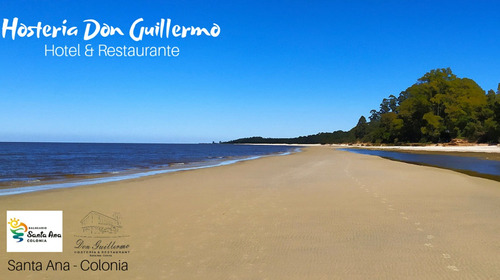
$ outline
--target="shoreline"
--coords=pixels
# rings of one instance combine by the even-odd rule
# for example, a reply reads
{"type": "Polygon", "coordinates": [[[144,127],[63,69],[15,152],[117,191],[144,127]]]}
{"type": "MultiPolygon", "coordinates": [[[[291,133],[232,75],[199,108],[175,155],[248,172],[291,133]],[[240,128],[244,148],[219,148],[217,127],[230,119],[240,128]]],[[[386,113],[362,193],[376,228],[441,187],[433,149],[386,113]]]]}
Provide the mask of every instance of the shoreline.
{"type": "Polygon", "coordinates": [[[421,152],[452,153],[450,152],[459,153],[475,153],[496,154],[500,154],[500,145],[487,145],[481,144],[462,146],[444,146],[435,144],[431,145],[421,146],[365,146],[354,144],[297,144],[275,143],[238,143],[230,145],[253,145],[276,146],[293,146],[314,147],[318,147],[349,148],[369,149],[380,150],[393,150],[398,151],[421,152]]]}
{"type": "MultiPolygon", "coordinates": [[[[399,279],[465,279],[478,278],[495,279],[500,277],[498,246],[500,199],[500,183],[446,170],[406,164],[371,156],[339,151],[328,147],[305,147],[302,152],[280,157],[271,156],[224,166],[158,175],[96,185],[0,197],[1,210],[62,210],[64,214],[63,253],[5,253],[0,256],[0,278],[12,275],[5,264],[11,259],[18,261],[38,260],[45,263],[49,260],[67,261],[77,266],[83,259],[128,262],[129,271],[92,271],[94,276],[109,279],[137,278],[206,279],[399,279]],[[81,221],[91,210],[108,215],[120,213],[122,225],[117,243],[130,245],[130,254],[97,258],[74,253],[75,244],[82,234],[81,221]]],[[[21,272],[25,277],[57,279],[64,273],[66,279],[80,279],[89,274],[73,267],[69,272],[51,271],[21,272]]],[[[6,231],[0,231],[0,239],[7,239],[6,231]]],[[[5,243],[1,242],[0,249],[5,252],[5,243]]]]}
{"type": "Polygon", "coordinates": [[[360,146],[338,145],[332,145],[332,147],[337,148],[368,150],[389,151],[397,152],[414,154],[445,155],[449,155],[465,157],[472,157],[490,160],[500,161],[500,147],[494,146],[470,146],[454,147],[432,146],[413,147],[409,146],[360,146]]]}
{"type": "MultiPolygon", "coordinates": [[[[495,181],[500,182],[500,175],[488,174],[466,169],[455,168],[447,167],[435,164],[429,163],[406,160],[393,158],[389,156],[379,155],[370,155],[393,161],[415,165],[419,166],[423,166],[453,171],[457,172],[471,176],[487,179],[495,181]]],[[[468,155],[458,153],[450,152],[436,152],[414,151],[388,150],[369,149],[376,151],[383,151],[403,153],[413,154],[430,155],[438,155],[468,157],[472,157],[481,159],[492,160],[496,160],[481,154],[477,153],[468,153],[468,155]]],[[[342,150],[350,152],[353,152],[349,149],[356,150],[356,148],[338,148],[338,150],[342,150]]]]}
{"type": "Polygon", "coordinates": [[[500,153],[500,146],[494,145],[481,145],[459,146],[440,146],[436,145],[418,146],[363,146],[359,145],[337,144],[333,144],[332,146],[336,147],[340,147],[347,148],[345,147],[354,148],[366,149],[389,150],[411,151],[418,152],[445,152],[468,153],[500,153]]]}
{"type": "Polygon", "coordinates": [[[48,181],[38,185],[31,185],[29,184],[11,187],[5,186],[0,187],[0,196],[8,196],[34,192],[45,191],[55,189],[61,189],[79,187],[90,185],[102,184],[122,181],[163,174],[185,171],[209,168],[234,164],[240,162],[248,161],[271,156],[281,156],[301,152],[300,147],[291,151],[254,156],[227,158],[223,160],[215,161],[211,162],[207,161],[201,162],[193,162],[181,165],[185,167],[178,167],[179,165],[169,166],[169,168],[146,170],[142,170],[134,172],[123,172],[100,174],[93,175],[93,174],[82,175],[82,177],[71,180],[63,180],[60,182],[48,181]]]}
{"type": "Polygon", "coordinates": [[[336,149],[357,153],[366,154],[373,156],[377,156],[385,159],[417,165],[451,170],[472,176],[488,179],[500,182],[500,156],[498,153],[472,152],[470,150],[461,149],[463,152],[452,151],[448,149],[436,151],[432,151],[427,149],[394,149],[394,146],[386,146],[385,148],[375,147],[337,146],[336,149]]]}
{"type": "MultiPolygon", "coordinates": [[[[301,147],[313,147],[326,146],[328,145],[318,144],[295,144],[277,143],[235,143],[233,144],[227,144],[228,145],[245,145],[264,146],[282,146],[301,147]]],[[[226,144],[222,144],[225,145],[227,145],[226,144]]]]}

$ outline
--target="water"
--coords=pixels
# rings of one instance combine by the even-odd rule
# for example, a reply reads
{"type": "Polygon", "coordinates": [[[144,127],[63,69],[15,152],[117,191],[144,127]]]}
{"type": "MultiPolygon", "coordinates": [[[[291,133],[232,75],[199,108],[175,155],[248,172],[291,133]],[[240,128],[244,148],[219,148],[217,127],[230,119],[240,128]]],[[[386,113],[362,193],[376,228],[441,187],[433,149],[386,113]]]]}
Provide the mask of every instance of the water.
{"type": "Polygon", "coordinates": [[[422,154],[388,151],[361,149],[338,149],[361,154],[373,155],[406,162],[430,165],[440,167],[463,171],[467,171],[485,175],[500,176],[500,161],[490,160],[474,157],[450,155],[432,154],[422,154]]]}
{"type": "Polygon", "coordinates": [[[119,180],[162,173],[228,164],[243,160],[252,159],[271,154],[288,153],[298,148],[283,146],[239,145],[199,144],[108,144],[86,143],[0,143],[0,195],[12,194],[51,188],[66,187],[119,180]]]}

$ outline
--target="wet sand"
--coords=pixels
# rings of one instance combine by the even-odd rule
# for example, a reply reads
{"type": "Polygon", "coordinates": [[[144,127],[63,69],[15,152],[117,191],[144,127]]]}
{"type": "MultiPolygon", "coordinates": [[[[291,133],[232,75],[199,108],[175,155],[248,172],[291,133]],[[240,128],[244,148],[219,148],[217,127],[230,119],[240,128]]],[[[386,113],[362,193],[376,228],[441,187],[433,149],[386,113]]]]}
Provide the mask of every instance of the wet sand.
{"type": "MultiPolygon", "coordinates": [[[[297,154],[264,158],[220,167],[174,173],[71,189],[62,189],[0,198],[3,218],[6,210],[64,210],[64,253],[4,253],[0,255],[0,278],[13,277],[21,279],[82,279],[90,277],[101,279],[500,279],[500,218],[500,183],[447,170],[392,161],[377,157],[338,151],[330,147],[310,147],[297,154]],[[106,261],[127,261],[129,271],[83,272],[78,268],[84,258],[97,262],[98,258],[73,253],[73,248],[82,231],[80,221],[91,210],[109,215],[120,212],[122,224],[119,241],[130,245],[130,254],[99,258],[106,261]],[[69,272],[9,272],[7,262],[11,259],[18,261],[68,261],[73,266],[69,272]]],[[[5,252],[5,242],[0,242],[0,251],[5,252]]],[[[0,239],[7,239],[3,230],[0,239]]]]}

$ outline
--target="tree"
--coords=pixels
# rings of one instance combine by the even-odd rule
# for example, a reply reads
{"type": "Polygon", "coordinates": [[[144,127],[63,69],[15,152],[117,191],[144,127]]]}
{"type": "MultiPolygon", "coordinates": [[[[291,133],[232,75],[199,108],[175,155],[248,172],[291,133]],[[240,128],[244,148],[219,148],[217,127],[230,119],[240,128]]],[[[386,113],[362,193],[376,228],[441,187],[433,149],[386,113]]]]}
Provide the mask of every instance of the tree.
{"type": "Polygon", "coordinates": [[[425,142],[429,141],[436,142],[448,141],[452,138],[460,137],[475,141],[484,141],[493,137],[497,140],[496,132],[500,123],[500,102],[497,102],[497,95],[490,92],[487,98],[484,91],[473,80],[466,78],[458,78],[449,67],[430,71],[418,79],[416,83],[399,94],[398,99],[393,95],[383,99],[379,111],[372,110],[369,124],[370,128],[369,139],[373,141],[391,142],[395,140],[409,142],[425,142]]]}
{"type": "Polygon", "coordinates": [[[375,110],[371,110],[370,113],[370,118],[369,116],[370,122],[376,122],[380,120],[380,112],[379,112],[375,110]]]}
{"type": "Polygon", "coordinates": [[[382,131],[378,132],[379,136],[380,135],[382,142],[387,143],[394,143],[399,141],[400,134],[403,123],[402,119],[398,118],[397,114],[393,112],[389,112],[381,115],[380,126],[377,128],[382,131]]]}
{"type": "Polygon", "coordinates": [[[358,121],[357,125],[353,128],[353,132],[356,139],[359,140],[364,138],[367,133],[367,131],[368,125],[365,117],[363,116],[361,116],[358,121]]]}
{"type": "Polygon", "coordinates": [[[424,74],[417,82],[400,93],[398,97],[390,95],[382,100],[379,110],[370,110],[369,123],[364,116],[360,117],[356,126],[349,131],[337,131],[293,138],[264,138],[258,137],[234,140],[234,143],[312,143],[343,143],[362,140],[366,142],[383,143],[418,142],[445,142],[455,138],[465,138],[472,141],[498,143],[500,139],[500,82],[496,92],[491,90],[487,93],[475,82],[471,79],[457,77],[450,68],[433,69],[424,74]]]}
{"type": "Polygon", "coordinates": [[[440,116],[436,115],[432,112],[427,112],[429,113],[424,114],[423,119],[426,123],[426,125],[422,127],[421,126],[421,131],[424,136],[429,140],[434,142],[438,142],[440,141],[441,133],[442,133],[444,129],[443,120],[440,116]]]}

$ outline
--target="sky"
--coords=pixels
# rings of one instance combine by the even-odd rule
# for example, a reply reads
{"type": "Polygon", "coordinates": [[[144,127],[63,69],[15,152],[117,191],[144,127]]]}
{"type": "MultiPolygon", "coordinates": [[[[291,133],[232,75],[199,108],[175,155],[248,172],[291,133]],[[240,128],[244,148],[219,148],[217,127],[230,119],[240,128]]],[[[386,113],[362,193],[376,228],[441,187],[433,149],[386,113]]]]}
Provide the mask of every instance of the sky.
{"type": "Polygon", "coordinates": [[[78,26],[78,37],[36,38],[0,38],[0,141],[187,143],[222,141],[251,136],[276,137],[291,137],[353,128],[361,115],[368,116],[371,109],[377,109],[382,99],[392,94],[397,96],[431,69],[450,67],[457,76],[474,79],[484,90],[496,89],[500,80],[500,2],[490,1],[248,1],[0,1],[0,20],[17,18],[26,25],[44,24],[59,26],[67,19],[67,26],[78,26]],[[44,46],[70,46],[90,44],[94,45],[143,47],[148,46],[177,46],[180,50],[179,57],[44,57],[44,46]],[[211,28],[214,22],[221,27],[219,37],[157,38],[149,37],[138,43],[128,37],[128,28],[137,18],[144,18],[144,25],[152,26],[161,19],[171,19],[173,24],[211,28]],[[86,18],[122,28],[126,36],[97,37],[88,41],[83,40],[86,18]]]}

